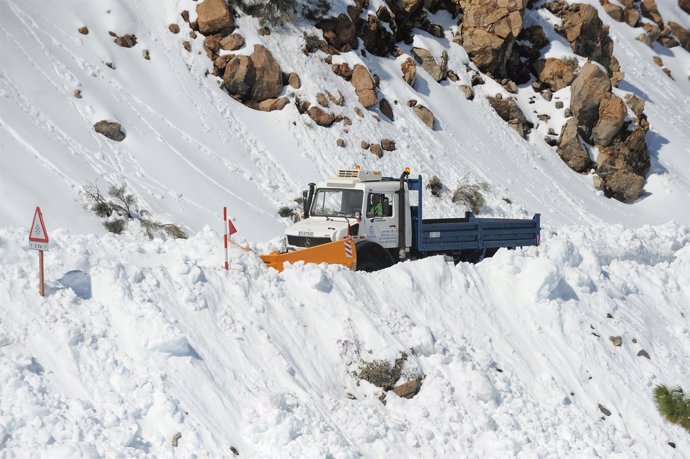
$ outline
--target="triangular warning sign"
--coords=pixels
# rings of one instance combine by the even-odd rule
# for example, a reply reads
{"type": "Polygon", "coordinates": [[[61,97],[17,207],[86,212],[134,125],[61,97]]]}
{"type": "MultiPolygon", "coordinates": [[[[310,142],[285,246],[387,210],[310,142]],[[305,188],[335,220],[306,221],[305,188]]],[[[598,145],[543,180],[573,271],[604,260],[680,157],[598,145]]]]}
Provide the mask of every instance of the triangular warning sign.
{"type": "Polygon", "coordinates": [[[29,242],[49,243],[48,235],[42,216],[41,212],[40,207],[37,207],[34,215],[29,236],[29,242]]]}

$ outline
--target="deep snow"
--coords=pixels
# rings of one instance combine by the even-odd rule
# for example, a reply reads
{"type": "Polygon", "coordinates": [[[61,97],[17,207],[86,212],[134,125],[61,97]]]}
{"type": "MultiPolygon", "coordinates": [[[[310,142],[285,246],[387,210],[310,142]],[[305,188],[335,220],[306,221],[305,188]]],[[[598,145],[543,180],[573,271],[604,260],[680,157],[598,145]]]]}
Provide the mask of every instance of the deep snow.
{"type": "MultiPolygon", "coordinates": [[[[319,55],[302,55],[302,31],[316,31],[302,23],[259,37],[255,20],[244,16],[237,21],[248,44],[265,43],[286,72],[297,71],[304,86],[284,93],[311,99],[322,90],[345,94],[346,106],[332,110],[350,117],[354,125],[319,128],[289,104],[282,112],[258,113],[222,94],[203,50],[203,36],[191,41],[192,54],[181,48],[189,33],[178,13],[186,8],[194,15],[195,2],[111,0],[62,2],[3,0],[0,5],[0,151],[0,457],[228,457],[232,446],[248,457],[685,457],[690,449],[688,433],[661,420],[650,397],[655,384],[686,385],[690,379],[690,212],[690,132],[686,129],[690,106],[690,56],[682,49],[649,48],[633,39],[642,31],[611,21],[594,1],[615,42],[615,54],[627,76],[615,93],[634,93],[645,99],[653,164],[641,199],[630,205],[607,199],[593,189],[590,177],[573,174],[542,139],[550,127],[559,133],[564,114],[523,86],[516,98],[531,121],[544,112],[552,117],[524,141],[492,112],[484,97],[504,90],[490,80],[467,102],[457,86],[468,81],[466,52],[452,42],[452,19],[440,12],[433,20],[451,28],[443,40],[419,32],[414,41],[439,56],[444,49],[461,81],[437,84],[419,67],[415,90],[399,79],[402,60],[349,53],[334,57],[334,62],[364,62],[381,77],[381,94],[394,104],[396,122],[353,115],[356,97],[350,84],[335,76],[319,55]],[[280,274],[264,267],[254,253],[231,250],[231,272],[222,271],[221,208],[228,205],[240,238],[261,249],[289,223],[275,212],[292,201],[307,184],[356,163],[395,176],[406,166],[426,178],[436,173],[448,187],[439,200],[425,194],[425,212],[432,216],[460,216],[465,210],[449,201],[456,184],[486,181],[491,187],[483,215],[527,217],[542,212],[542,246],[503,252],[477,265],[445,263],[440,257],[404,263],[375,274],[352,273],[336,266],[295,265],[280,274]],[[136,226],[120,237],[105,233],[100,221],[83,209],[82,185],[97,182],[102,189],[124,181],[159,221],[180,223],[192,234],[188,241],[147,240],[136,226]],[[353,377],[362,362],[399,357],[403,351],[409,355],[403,379],[424,376],[422,390],[407,401],[389,393],[383,406],[378,389],[353,377]],[[37,296],[36,253],[27,249],[28,226],[35,206],[41,205],[53,246],[46,256],[47,297],[37,296]],[[117,144],[93,132],[92,125],[103,118],[122,122],[128,138],[117,144]],[[379,159],[359,148],[360,140],[374,142],[386,137],[397,140],[397,150],[379,159]],[[430,132],[406,106],[410,98],[434,110],[438,127],[430,132]],[[132,49],[116,47],[108,33],[136,33],[139,43],[132,49]],[[676,79],[671,81],[651,59],[660,53],[676,79]],[[182,27],[178,36],[167,31],[173,21],[182,27]],[[621,336],[622,347],[612,346],[611,336],[621,336]],[[87,36],[76,31],[83,24],[91,29],[87,36]],[[345,149],[335,147],[338,137],[346,140],[345,149]],[[170,441],[181,432],[177,448],[170,441]]],[[[663,17],[690,27],[690,20],[672,0],[658,0],[663,17]]],[[[571,55],[564,43],[555,42],[544,55],[571,55]]],[[[526,22],[546,24],[549,15],[527,12],[526,22]]],[[[569,103],[567,88],[553,98],[569,103]]]]}

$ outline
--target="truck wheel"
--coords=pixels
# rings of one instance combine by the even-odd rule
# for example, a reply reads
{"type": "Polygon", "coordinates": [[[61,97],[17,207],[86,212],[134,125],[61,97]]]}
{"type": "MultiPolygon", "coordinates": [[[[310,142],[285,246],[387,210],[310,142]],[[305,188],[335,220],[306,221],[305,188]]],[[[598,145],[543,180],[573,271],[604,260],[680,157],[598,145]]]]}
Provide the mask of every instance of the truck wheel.
{"type": "Polygon", "coordinates": [[[387,268],[393,265],[394,261],[389,252],[382,247],[380,245],[370,241],[362,241],[357,243],[356,247],[357,253],[357,271],[372,272],[387,268]]]}

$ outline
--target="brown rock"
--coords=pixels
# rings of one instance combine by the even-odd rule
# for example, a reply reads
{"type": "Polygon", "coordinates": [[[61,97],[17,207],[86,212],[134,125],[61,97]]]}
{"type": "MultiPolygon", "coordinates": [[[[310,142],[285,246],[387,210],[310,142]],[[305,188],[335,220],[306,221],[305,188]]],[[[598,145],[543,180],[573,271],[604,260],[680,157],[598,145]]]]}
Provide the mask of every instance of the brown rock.
{"type": "Polygon", "coordinates": [[[505,80],[502,83],[503,88],[508,92],[512,94],[516,94],[517,92],[517,86],[515,82],[511,80],[505,80]]]}
{"type": "Polygon", "coordinates": [[[607,408],[600,404],[598,404],[598,407],[601,412],[606,416],[611,416],[611,412],[607,408]]]}
{"type": "Polygon", "coordinates": [[[355,106],[354,109],[355,113],[360,117],[364,117],[364,115],[362,111],[359,107],[355,106]]]}
{"type": "Polygon", "coordinates": [[[513,98],[491,97],[486,97],[490,104],[501,118],[505,121],[525,139],[531,129],[524,115],[513,98]]]}
{"type": "Polygon", "coordinates": [[[198,4],[196,8],[199,31],[204,35],[221,34],[226,34],[232,31],[234,27],[234,21],[231,15],[225,0],[204,0],[202,3],[198,4]]]}
{"type": "Polygon", "coordinates": [[[452,70],[448,70],[447,73],[447,75],[448,79],[454,82],[460,81],[459,80],[459,78],[457,74],[452,70]]]}
{"type": "Polygon", "coordinates": [[[328,104],[328,100],[326,97],[323,93],[317,93],[316,97],[317,101],[318,104],[323,107],[328,107],[329,103],[328,104]]]}
{"type": "Polygon", "coordinates": [[[575,73],[578,68],[576,59],[564,60],[553,58],[548,58],[544,60],[538,60],[534,65],[537,76],[540,81],[550,87],[552,91],[557,91],[571,84],[575,78],[575,73]]]}
{"type": "Polygon", "coordinates": [[[217,55],[220,49],[220,43],[223,38],[223,35],[212,35],[205,38],[204,43],[204,48],[206,51],[207,55],[210,59],[214,59],[217,55]]]}
{"type": "Polygon", "coordinates": [[[362,149],[367,150],[370,148],[370,144],[366,141],[362,140],[360,145],[362,149]]]}
{"type": "Polygon", "coordinates": [[[184,22],[189,24],[189,11],[187,10],[183,10],[181,13],[181,17],[183,18],[184,22]]]}
{"type": "Polygon", "coordinates": [[[299,75],[293,72],[288,75],[288,84],[295,89],[299,89],[301,86],[301,81],[299,75]]]}
{"type": "Polygon", "coordinates": [[[82,97],[82,91],[80,89],[76,89],[73,94],[75,98],[81,99],[82,97]]]}
{"type": "Polygon", "coordinates": [[[223,79],[223,84],[230,94],[237,96],[243,99],[247,98],[255,83],[257,74],[256,69],[252,60],[249,56],[236,56],[226,64],[223,79]]]}
{"type": "Polygon", "coordinates": [[[610,336],[609,338],[612,343],[615,347],[619,347],[622,346],[622,337],[620,336],[610,336]]]}
{"type": "Polygon", "coordinates": [[[382,139],[380,143],[381,146],[383,150],[388,151],[395,151],[396,149],[396,143],[394,140],[390,139],[382,139]]]}
{"type": "Polygon", "coordinates": [[[377,102],[377,98],[374,89],[374,82],[367,68],[360,64],[356,64],[353,70],[351,82],[359,99],[361,104],[366,108],[372,108],[377,102]]]}
{"type": "Polygon", "coordinates": [[[120,142],[126,138],[126,134],[122,131],[120,123],[102,120],[93,125],[96,132],[112,140],[120,142]]]}
{"type": "Polygon", "coordinates": [[[629,26],[633,27],[637,27],[638,24],[641,18],[641,15],[637,9],[632,7],[624,10],[624,20],[629,26]]]}
{"type": "Polygon", "coordinates": [[[310,117],[317,125],[325,127],[329,127],[333,125],[336,120],[336,118],[333,114],[325,112],[320,108],[316,106],[311,106],[307,112],[310,117]]]}
{"type": "Polygon", "coordinates": [[[195,31],[194,30],[190,30],[189,33],[189,37],[192,39],[196,39],[197,37],[197,35],[195,31]]]}
{"type": "Polygon", "coordinates": [[[234,59],[235,55],[231,54],[220,56],[213,60],[214,69],[213,74],[217,76],[223,77],[224,75],[225,69],[228,63],[233,59],[234,59]]]}
{"type": "Polygon", "coordinates": [[[593,60],[601,64],[608,69],[613,55],[613,42],[609,36],[608,30],[599,17],[596,8],[588,4],[572,3],[557,13],[563,20],[562,26],[557,26],[556,30],[567,39],[575,53],[593,60]]]}
{"type": "Polygon", "coordinates": [[[383,151],[380,145],[378,144],[372,144],[370,147],[370,152],[380,158],[383,156],[383,151]]]}
{"type": "Polygon", "coordinates": [[[616,199],[622,202],[630,202],[637,198],[643,190],[644,180],[642,176],[624,170],[615,172],[605,180],[604,190],[607,195],[616,199]]]}
{"type": "Polygon", "coordinates": [[[334,64],[332,67],[332,71],[337,75],[343,78],[347,81],[351,80],[353,73],[353,71],[347,63],[342,63],[340,64],[334,64]]]}
{"type": "Polygon", "coordinates": [[[655,0],[642,0],[640,3],[640,9],[643,16],[648,18],[655,22],[658,26],[663,28],[664,24],[663,19],[660,14],[657,6],[655,0]]]}
{"type": "Polygon", "coordinates": [[[316,27],[323,31],[323,36],[329,46],[340,52],[346,52],[358,48],[356,25],[348,15],[343,13],[336,17],[324,19],[316,23],[316,27]]]}
{"type": "Polygon", "coordinates": [[[331,102],[338,106],[343,106],[344,102],[344,96],[339,91],[339,96],[336,98],[331,92],[327,91],[326,90],[326,94],[331,102]]]}
{"type": "Polygon", "coordinates": [[[89,29],[85,26],[83,26],[78,29],[79,33],[84,34],[82,35],[87,35],[89,33],[89,29]]]}
{"type": "Polygon", "coordinates": [[[395,117],[394,118],[394,113],[391,104],[384,98],[383,97],[379,103],[379,109],[389,120],[394,121],[395,117]]]}
{"type": "Polygon", "coordinates": [[[678,0],[678,6],[684,11],[689,14],[690,14],[690,0],[678,0]]]}
{"type": "MultiPolygon", "coordinates": [[[[438,63],[430,52],[423,48],[415,47],[411,49],[411,53],[414,58],[422,67],[434,80],[438,81],[445,80],[447,68],[445,69],[438,63]]],[[[447,52],[446,54],[446,64],[447,62],[447,52]]]]}
{"type": "Polygon", "coordinates": [[[178,24],[174,23],[171,23],[168,28],[169,28],[169,31],[174,34],[178,34],[180,32],[180,28],[178,24]]]}
{"type": "Polygon", "coordinates": [[[599,115],[599,106],[601,102],[611,91],[611,84],[607,74],[598,65],[591,63],[587,63],[572,84],[571,89],[571,101],[570,108],[576,120],[579,132],[587,142],[591,142],[591,131],[597,123],[599,115]]]}
{"type": "Polygon", "coordinates": [[[414,87],[414,82],[416,78],[416,65],[413,59],[407,58],[401,65],[401,70],[403,75],[403,79],[411,86],[414,87]]]}
{"type": "Polygon", "coordinates": [[[131,34],[127,34],[122,36],[117,36],[114,41],[118,46],[124,47],[126,48],[130,48],[136,45],[137,41],[137,39],[135,35],[131,34]]]}
{"type": "Polygon", "coordinates": [[[241,48],[245,45],[245,39],[241,34],[237,33],[233,33],[223,38],[220,42],[220,47],[225,50],[230,51],[235,51],[241,48]]]}
{"type": "Polygon", "coordinates": [[[460,88],[462,91],[464,95],[467,100],[473,100],[474,98],[474,92],[471,86],[465,85],[461,85],[460,88]]]}
{"type": "Polygon", "coordinates": [[[256,108],[261,111],[268,112],[277,110],[281,110],[289,103],[289,99],[286,97],[282,97],[280,98],[268,99],[261,102],[257,104],[256,108]]]}
{"type": "Polygon", "coordinates": [[[345,147],[345,143],[344,139],[340,138],[338,140],[337,138],[336,145],[339,147],[343,148],[345,147]]]}
{"type": "Polygon", "coordinates": [[[624,18],[624,9],[607,1],[608,0],[603,0],[602,5],[605,12],[613,19],[618,22],[623,22],[624,18]]]}
{"type": "Polygon", "coordinates": [[[254,51],[250,57],[253,64],[256,70],[256,79],[251,88],[250,98],[255,102],[259,102],[267,99],[276,97],[282,90],[283,86],[282,77],[282,72],[279,65],[270,52],[262,45],[254,45],[254,51]]]}
{"type": "MultiPolygon", "coordinates": [[[[393,52],[396,47],[396,39],[394,34],[389,31],[389,27],[384,26],[375,15],[369,14],[366,20],[361,18],[357,18],[357,36],[362,40],[367,51],[378,56],[385,56],[393,52]]],[[[404,33],[403,31],[399,30],[399,33],[404,33]]]]}
{"type": "Polygon", "coordinates": [[[433,112],[426,107],[420,104],[415,104],[413,109],[418,118],[426,125],[432,130],[434,126],[435,118],[433,112]]]}
{"type": "Polygon", "coordinates": [[[645,106],[645,101],[637,96],[633,94],[628,94],[625,99],[627,104],[631,109],[638,118],[643,113],[645,106]]]}
{"type": "Polygon", "coordinates": [[[673,34],[677,38],[679,43],[685,50],[690,51],[690,30],[686,29],[679,24],[673,21],[669,21],[668,25],[670,29],[673,34]]]}
{"type": "Polygon", "coordinates": [[[418,393],[421,388],[422,382],[421,380],[413,380],[397,386],[393,388],[393,392],[400,397],[404,398],[409,399],[413,398],[418,393]]]}
{"type": "Polygon", "coordinates": [[[191,53],[192,49],[191,47],[191,43],[188,41],[183,41],[183,47],[186,51],[191,53]]]}
{"type": "Polygon", "coordinates": [[[150,60],[150,53],[148,49],[143,49],[142,54],[144,59],[149,60],[150,60]]]}
{"type": "Polygon", "coordinates": [[[615,137],[623,126],[627,113],[627,108],[623,100],[616,96],[612,96],[604,99],[600,104],[599,109],[599,118],[597,123],[592,132],[592,139],[596,145],[607,146],[611,145],[615,137]]]}

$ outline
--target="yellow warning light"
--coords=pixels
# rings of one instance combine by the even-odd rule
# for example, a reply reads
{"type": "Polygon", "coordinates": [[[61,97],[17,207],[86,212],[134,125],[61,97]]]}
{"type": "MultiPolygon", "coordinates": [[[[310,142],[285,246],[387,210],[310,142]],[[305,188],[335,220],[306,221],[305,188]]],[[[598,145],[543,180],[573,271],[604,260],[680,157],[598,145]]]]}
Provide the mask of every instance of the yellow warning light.
{"type": "Polygon", "coordinates": [[[410,167],[406,167],[404,170],[404,171],[406,174],[410,174],[411,170],[410,167]]]}
{"type": "Polygon", "coordinates": [[[361,170],[361,166],[359,165],[355,165],[355,170],[361,170]]]}

